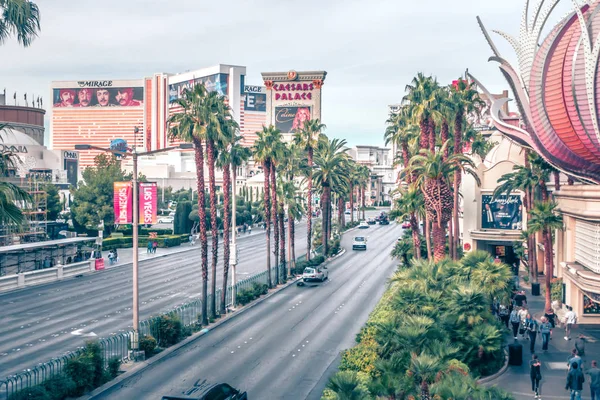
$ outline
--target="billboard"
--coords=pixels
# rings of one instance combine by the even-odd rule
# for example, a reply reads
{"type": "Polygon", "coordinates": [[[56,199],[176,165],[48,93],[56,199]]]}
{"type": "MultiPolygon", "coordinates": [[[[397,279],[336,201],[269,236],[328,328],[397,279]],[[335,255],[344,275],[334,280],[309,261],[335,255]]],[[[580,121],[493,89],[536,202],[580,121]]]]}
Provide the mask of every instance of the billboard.
{"type": "Polygon", "coordinates": [[[132,182],[114,182],[114,214],[115,224],[131,224],[133,220],[132,186],[132,182]]]}
{"type": "Polygon", "coordinates": [[[171,84],[169,86],[169,102],[176,100],[182,96],[182,90],[189,89],[198,84],[203,84],[208,91],[216,91],[219,95],[226,96],[228,95],[228,74],[216,74],[199,78],[195,78],[187,81],[171,84]]]}
{"type": "Polygon", "coordinates": [[[139,183],[139,223],[144,225],[151,224],[156,224],[157,220],[157,184],[154,182],[145,182],[143,183],[139,183]]]}
{"type": "Polygon", "coordinates": [[[266,88],[262,86],[256,86],[244,85],[244,110],[249,111],[266,112],[266,88]]]}
{"type": "Polygon", "coordinates": [[[275,113],[274,117],[275,121],[275,127],[283,133],[294,133],[301,129],[305,121],[311,120],[311,107],[306,106],[294,107],[275,107],[275,113]]]}
{"type": "Polygon", "coordinates": [[[502,195],[495,198],[491,195],[482,195],[482,214],[481,229],[488,229],[515,230],[522,230],[522,208],[521,197],[518,195],[502,195]]]}
{"type": "Polygon", "coordinates": [[[72,107],[76,108],[87,107],[138,107],[143,105],[144,91],[144,87],[112,87],[112,81],[104,81],[111,83],[111,86],[97,87],[67,88],[53,88],[53,107],[58,108],[65,108],[72,107]]]}

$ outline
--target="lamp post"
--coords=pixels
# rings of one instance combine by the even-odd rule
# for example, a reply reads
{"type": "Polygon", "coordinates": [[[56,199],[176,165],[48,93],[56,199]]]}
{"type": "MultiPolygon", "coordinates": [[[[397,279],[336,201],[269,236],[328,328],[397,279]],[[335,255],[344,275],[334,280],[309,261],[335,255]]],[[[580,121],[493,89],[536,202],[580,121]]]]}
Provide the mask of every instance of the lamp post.
{"type": "Polygon", "coordinates": [[[233,192],[232,201],[231,236],[232,237],[231,242],[230,260],[229,260],[232,271],[231,277],[232,281],[232,308],[235,309],[236,307],[236,299],[237,295],[236,290],[236,277],[237,255],[237,241],[236,239],[237,235],[236,212],[237,205],[236,202],[236,194],[237,166],[232,164],[232,194],[233,192]]]}
{"type": "MultiPolygon", "coordinates": [[[[133,255],[132,259],[133,271],[132,277],[133,283],[133,302],[132,306],[133,314],[133,327],[134,335],[132,339],[132,350],[139,350],[139,292],[138,275],[139,269],[138,260],[139,256],[138,249],[138,227],[139,221],[138,208],[138,156],[142,156],[175,150],[176,149],[190,149],[194,145],[187,143],[182,143],[176,146],[144,152],[138,153],[134,143],[134,148],[125,150],[126,151],[99,147],[85,144],[75,145],[75,150],[97,150],[114,154],[118,156],[125,156],[129,150],[132,154],[133,168],[133,175],[132,179],[133,191],[133,255]]],[[[135,126],[134,133],[138,133],[139,129],[135,126]]]]}

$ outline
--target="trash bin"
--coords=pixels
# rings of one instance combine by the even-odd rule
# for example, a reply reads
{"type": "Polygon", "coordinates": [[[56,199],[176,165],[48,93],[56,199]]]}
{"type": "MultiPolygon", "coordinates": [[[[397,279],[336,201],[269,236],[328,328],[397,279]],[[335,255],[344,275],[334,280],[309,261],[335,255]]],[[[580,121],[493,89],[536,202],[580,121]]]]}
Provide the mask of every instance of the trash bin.
{"type": "Polygon", "coordinates": [[[523,364],[523,346],[518,343],[508,344],[509,358],[509,365],[520,366],[523,364]]]}
{"type": "Polygon", "coordinates": [[[531,292],[532,296],[539,296],[540,294],[540,283],[532,283],[532,287],[531,292]]]}

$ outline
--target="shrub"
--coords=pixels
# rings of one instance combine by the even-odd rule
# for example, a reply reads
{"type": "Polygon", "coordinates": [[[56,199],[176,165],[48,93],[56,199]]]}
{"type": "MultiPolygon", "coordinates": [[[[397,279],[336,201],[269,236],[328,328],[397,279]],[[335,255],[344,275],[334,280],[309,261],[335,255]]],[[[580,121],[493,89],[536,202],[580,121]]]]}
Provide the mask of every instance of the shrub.
{"type": "Polygon", "coordinates": [[[154,355],[156,347],[157,347],[157,342],[155,338],[153,336],[149,335],[145,335],[140,339],[139,344],[139,349],[145,353],[145,358],[149,358],[154,355]]]}
{"type": "Polygon", "coordinates": [[[116,377],[118,375],[121,364],[121,359],[117,357],[114,357],[109,360],[108,365],[108,372],[111,379],[116,377]]]}
{"type": "Polygon", "coordinates": [[[75,383],[67,375],[61,374],[46,380],[42,385],[46,390],[49,394],[51,400],[61,400],[67,395],[72,394],[75,388],[75,383]]]}
{"type": "Polygon", "coordinates": [[[268,293],[268,285],[260,283],[254,283],[253,286],[252,290],[254,295],[254,299],[255,298],[261,297],[260,296],[268,293]]]}
{"type": "Polygon", "coordinates": [[[9,400],[51,400],[53,399],[43,386],[39,385],[28,388],[19,391],[9,397],[9,400]]]}
{"type": "Polygon", "coordinates": [[[325,256],[321,255],[319,255],[311,259],[308,266],[318,266],[324,262],[325,260],[325,256]]]}
{"type": "Polygon", "coordinates": [[[237,302],[243,305],[247,304],[252,301],[255,297],[254,298],[254,293],[252,289],[244,289],[239,291],[238,292],[236,298],[237,302]]]}
{"type": "Polygon", "coordinates": [[[156,324],[157,322],[160,341],[160,345],[163,347],[168,347],[172,345],[177,343],[182,340],[184,336],[183,331],[183,324],[175,314],[170,314],[166,315],[162,315],[156,319],[156,324]]]}
{"type": "Polygon", "coordinates": [[[70,360],[68,360],[65,366],[65,373],[74,383],[73,395],[80,396],[94,387],[95,369],[92,359],[88,355],[84,353],[70,360]]]}

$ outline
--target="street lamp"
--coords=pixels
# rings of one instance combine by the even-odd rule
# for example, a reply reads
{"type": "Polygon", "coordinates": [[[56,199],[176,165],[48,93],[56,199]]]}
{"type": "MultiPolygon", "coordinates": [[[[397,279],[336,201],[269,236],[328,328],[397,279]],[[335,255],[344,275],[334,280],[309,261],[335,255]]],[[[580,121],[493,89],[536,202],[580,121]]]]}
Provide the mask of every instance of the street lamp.
{"type": "MultiPolygon", "coordinates": [[[[132,258],[133,270],[133,324],[134,336],[132,340],[132,349],[138,350],[139,346],[139,295],[138,274],[139,270],[138,261],[138,226],[139,222],[138,209],[138,164],[137,166],[138,156],[142,156],[175,150],[176,149],[189,149],[193,148],[193,144],[187,143],[178,144],[180,145],[144,152],[138,153],[135,146],[131,150],[133,165],[133,175],[132,179],[133,193],[133,260],[132,258]]],[[[118,150],[106,148],[85,144],[75,144],[75,150],[97,150],[114,154],[118,156],[125,156],[127,151],[118,150]]],[[[138,134],[139,130],[136,126],[134,132],[138,134]]]]}

